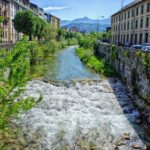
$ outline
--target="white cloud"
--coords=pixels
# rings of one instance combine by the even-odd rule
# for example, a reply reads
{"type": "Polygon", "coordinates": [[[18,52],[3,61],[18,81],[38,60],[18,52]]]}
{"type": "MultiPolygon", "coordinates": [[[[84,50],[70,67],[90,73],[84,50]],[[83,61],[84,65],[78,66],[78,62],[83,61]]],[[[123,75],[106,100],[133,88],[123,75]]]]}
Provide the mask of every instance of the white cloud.
{"type": "Polygon", "coordinates": [[[59,10],[67,9],[67,7],[50,7],[52,6],[44,8],[44,12],[45,11],[58,10],[59,10]]]}

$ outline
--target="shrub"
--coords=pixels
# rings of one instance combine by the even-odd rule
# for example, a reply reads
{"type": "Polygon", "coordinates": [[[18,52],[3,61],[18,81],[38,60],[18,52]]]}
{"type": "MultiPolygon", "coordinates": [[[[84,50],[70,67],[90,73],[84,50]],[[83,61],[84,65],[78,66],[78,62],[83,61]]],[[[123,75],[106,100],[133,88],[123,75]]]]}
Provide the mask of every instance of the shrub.
{"type": "Polygon", "coordinates": [[[0,53],[0,111],[0,132],[5,130],[5,128],[9,126],[11,122],[11,118],[15,115],[21,111],[27,110],[31,108],[35,103],[34,100],[25,100],[17,102],[14,101],[19,95],[22,90],[21,86],[22,87],[29,78],[30,62],[30,57],[31,59],[30,51],[31,45],[26,37],[18,42],[17,43],[14,48],[13,48],[9,51],[1,50],[0,53]],[[18,87],[17,90],[13,91],[14,87],[15,88],[18,87]]]}
{"type": "Polygon", "coordinates": [[[116,58],[117,60],[118,54],[118,53],[117,49],[115,45],[112,45],[112,59],[114,62],[116,58]]]}
{"type": "Polygon", "coordinates": [[[95,56],[94,57],[93,51],[88,49],[89,50],[87,50],[83,48],[77,48],[76,52],[79,57],[80,57],[81,61],[87,65],[88,67],[92,69],[96,72],[102,75],[110,77],[113,76],[117,75],[116,74],[116,72],[111,65],[107,63],[103,60],[95,56]]]}

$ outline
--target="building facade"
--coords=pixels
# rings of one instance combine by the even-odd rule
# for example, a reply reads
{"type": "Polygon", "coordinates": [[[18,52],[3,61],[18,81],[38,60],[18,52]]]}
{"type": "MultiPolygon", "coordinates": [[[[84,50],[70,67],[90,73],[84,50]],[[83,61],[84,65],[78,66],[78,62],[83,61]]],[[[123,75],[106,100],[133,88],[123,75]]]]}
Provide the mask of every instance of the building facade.
{"type": "Polygon", "coordinates": [[[113,44],[117,44],[118,42],[124,44],[128,42],[135,44],[150,43],[150,0],[134,0],[133,2],[124,7],[119,11],[112,15],[111,23],[112,25],[112,42],[113,44]]]}
{"type": "Polygon", "coordinates": [[[0,0],[0,14],[1,20],[3,20],[0,24],[0,30],[1,34],[0,32],[1,36],[0,43],[8,43],[6,42],[11,40],[11,36],[10,33],[11,35],[10,26],[10,9],[11,5],[10,4],[10,0],[0,0]]]}
{"type": "Polygon", "coordinates": [[[10,0],[11,4],[11,6],[10,13],[11,11],[10,15],[11,13],[10,17],[10,21],[11,35],[11,40],[10,42],[14,43],[19,40],[22,36],[22,34],[17,32],[14,27],[13,24],[13,20],[15,16],[17,13],[17,12],[22,11],[28,10],[29,6],[29,0],[10,0]]]}
{"type": "Polygon", "coordinates": [[[56,27],[59,28],[60,26],[60,19],[57,17],[47,13],[45,13],[45,19],[48,23],[52,24],[56,27]]]}
{"type": "Polygon", "coordinates": [[[20,39],[22,39],[21,38],[23,34],[17,32],[14,27],[13,22],[13,20],[18,11],[22,11],[29,10],[35,15],[39,17],[44,20],[45,20],[49,23],[51,23],[58,27],[60,26],[60,19],[50,14],[49,13],[46,17],[43,9],[38,7],[36,4],[30,3],[30,1],[28,0],[0,0],[0,19],[3,18],[2,24],[1,22],[0,25],[0,31],[2,32],[0,37],[0,43],[14,43],[20,39]]]}

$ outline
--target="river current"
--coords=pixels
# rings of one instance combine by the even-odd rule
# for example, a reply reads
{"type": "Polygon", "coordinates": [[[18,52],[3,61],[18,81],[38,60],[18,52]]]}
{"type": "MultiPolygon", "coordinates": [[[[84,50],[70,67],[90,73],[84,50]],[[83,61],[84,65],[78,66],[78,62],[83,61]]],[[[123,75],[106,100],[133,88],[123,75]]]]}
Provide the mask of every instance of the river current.
{"type": "Polygon", "coordinates": [[[126,85],[117,79],[102,79],[96,74],[91,71],[85,66],[82,63],[75,53],[75,47],[69,47],[57,53],[55,64],[44,64],[45,67],[44,72],[44,81],[38,80],[37,79],[27,82],[24,93],[20,96],[24,98],[32,97],[38,100],[39,97],[43,97],[42,101],[38,103],[38,105],[20,116],[18,123],[23,129],[24,133],[26,133],[26,137],[28,144],[27,148],[31,150],[108,150],[112,150],[116,149],[123,150],[132,150],[137,149],[142,150],[146,150],[146,139],[148,139],[145,132],[145,126],[142,122],[141,116],[138,110],[132,105],[132,94],[127,89],[126,85]]]}

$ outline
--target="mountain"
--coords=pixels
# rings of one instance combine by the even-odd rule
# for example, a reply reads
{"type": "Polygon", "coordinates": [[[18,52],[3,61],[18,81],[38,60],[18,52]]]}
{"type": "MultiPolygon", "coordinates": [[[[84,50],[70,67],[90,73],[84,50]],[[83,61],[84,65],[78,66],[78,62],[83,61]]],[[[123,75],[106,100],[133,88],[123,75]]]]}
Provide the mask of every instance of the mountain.
{"type": "Polygon", "coordinates": [[[104,19],[99,20],[101,19],[91,19],[87,17],[82,17],[84,18],[79,18],[71,21],[67,20],[62,20],[61,22],[61,26],[64,26],[70,24],[71,24],[75,23],[73,24],[78,23],[84,23],[97,24],[95,23],[99,24],[98,23],[103,25],[104,24],[110,24],[111,21],[110,18],[104,19]]]}
{"type": "Polygon", "coordinates": [[[61,26],[63,26],[67,25],[71,23],[71,21],[67,20],[61,20],[61,26]]]}
{"type": "Polygon", "coordinates": [[[82,17],[84,18],[79,18],[71,21],[67,20],[62,20],[61,22],[61,26],[64,27],[68,29],[74,28],[78,28],[79,30],[79,31],[83,32],[87,32],[90,33],[88,32],[98,31],[102,31],[106,30],[106,28],[110,26],[110,18],[106,19],[91,19],[87,17],[82,17]]]}

